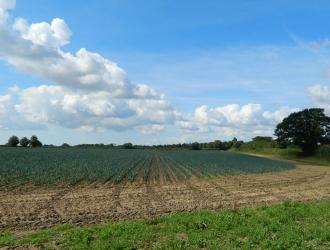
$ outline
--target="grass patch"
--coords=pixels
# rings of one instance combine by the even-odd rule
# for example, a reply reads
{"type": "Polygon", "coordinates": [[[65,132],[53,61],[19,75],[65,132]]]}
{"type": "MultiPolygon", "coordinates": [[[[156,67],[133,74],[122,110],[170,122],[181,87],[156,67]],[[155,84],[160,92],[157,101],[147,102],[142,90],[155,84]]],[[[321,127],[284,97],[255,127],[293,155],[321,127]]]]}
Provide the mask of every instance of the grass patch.
{"type": "Polygon", "coordinates": [[[308,203],[296,202],[285,202],[281,204],[272,206],[263,206],[256,208],[247,208],[236,211],[228,210],[223,210],[219,212],[205,212],[183,213],[144,220],[119,222],[89,226],[75,226],[65,225],[22,235],[17,235],[11,232],[0,232],[0,247],[8,246],[12,247],[25,246],[35,246],[48,249],[62,248],[67,249],[330,249],[330,201],[308,203]]]}
{"type": "Polygon", "coordinates": [[[276,148],[266,147],[264,148],[253,149],[249,148],[243,148],[239,150],[239,152],[256,154],[268,156],[272,156],[279,159],[284,159],[296,161],[302,163],[316,165],[326,166],[330,166],[330,153],[326,152],[326,153],[322,151],[322,147],[321,149],[316,151],[314,155],[310,156],[303,156],[301,150],[297,148],[288,148],[284,149],[276,148]]]}

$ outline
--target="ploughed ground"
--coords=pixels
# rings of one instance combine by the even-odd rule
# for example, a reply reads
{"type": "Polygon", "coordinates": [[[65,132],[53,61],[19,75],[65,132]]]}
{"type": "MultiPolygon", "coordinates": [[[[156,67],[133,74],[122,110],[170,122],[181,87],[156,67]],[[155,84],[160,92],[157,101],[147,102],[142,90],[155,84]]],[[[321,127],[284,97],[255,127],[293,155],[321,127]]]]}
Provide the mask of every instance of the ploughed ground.
{"type": "Polygon", "coordinates": [[[116,220],[134,219],[184,211],[209,210],[217,210],[223,208],[229,208],[233,209],[252,206],[277,203],[286,200],[298,200],[302,201],[317,200],[330,200],[330,167],[326,167],[303,165],[298,165],[295,169],[280,172],[211,177],[196,177],[178,181],[174,175],[170,173],[170,180],[166,181],[162,176],[158,179],[149,178],[145,181],[125,182],[117,184],[110,183],[100,184],[102,183],[81,184],[74,186],[38,187],[26,185],[10,190],[0,190],[0,230],[30,230],[44,228],[64,223],[83,224],[88,224],[116,220]]]}

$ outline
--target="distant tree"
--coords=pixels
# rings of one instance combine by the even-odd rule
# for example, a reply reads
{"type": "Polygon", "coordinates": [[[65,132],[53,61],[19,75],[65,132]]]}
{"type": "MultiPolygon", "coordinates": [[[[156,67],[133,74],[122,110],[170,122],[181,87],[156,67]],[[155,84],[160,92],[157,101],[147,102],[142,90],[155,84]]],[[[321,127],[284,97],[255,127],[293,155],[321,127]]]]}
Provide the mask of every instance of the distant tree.
{"type": "Polygon", "coordinates": [[[125,149],[133,149],[134,148],[132,143],[128,142],[130,143],[126,143],[121,146],[125,149]]]}
{"type": "Polygon", "coordinates": [[[12,147],[16,147],[19,143],[19,138],[16,136],[14,135],[12,136],[8,139],[7,146],[12,147]]]}
{"type": "Polygon", "coordinates": [[[24,137],[20,139],[19,144],[23,147],[27,147],[28,146],[30,142],[28,138],[26,137],[24,137]]]}
{"type": "Polygon", "coordinates": [[[273,138],[272,137],[264,136],[257,136],[253,138],[252,141],[259,142],[273,142],[273,138]]]}
{"type": "Polygon", "coordinates": [[[30,140],[30,143],[31,147],[41,147],[42,145],[43,144],[39,141],[37,136],[33,135],[30,140]]]}
{"type": "Polygon", "coordinates": [[[191,149],[193,150],[197,150],[201,149],[200,146],[201,145],[197,142],[195,142],[191,144],[191,149]]]}
{"type": "Polygon", "coordinates": [[[238,141],[236,137],[234,137],[232,141],[232,147],[237,149],[241,147],[242,146],[244,142],[242,141],[238,141]]]}
{"type": "Polygon", "coordinates": [[[317,148],[319,143],[323,142],[330,134],[330,118],[324,114],[324,109],[315,108],[311,109],[306,109],[302,111],[292,113],[279,124],[277,126],[274,134],[278,137],[278,141],[288,144],[293,144],[299,146],[302,150],[304,154],[312,154],[317,148]]]}
{"type": "Polygon", "coordinates": [[[231,148],[232,148],[233,144],[233,142],[231,141],[225,141],[223,142],[222,143],[221,150],[227,150],[231,148]]]}
{"type": "Polygon", "coordinates": [[[67,143],[64,143],[60,146],[64,148],[69,148],[71,146],[67,143]]]}
{"type": "Polygon", "coordinates": [[[215,140],[212,144],[213,148],[216,149],[222,149],[223,143],[219,140],[215,140]]]}

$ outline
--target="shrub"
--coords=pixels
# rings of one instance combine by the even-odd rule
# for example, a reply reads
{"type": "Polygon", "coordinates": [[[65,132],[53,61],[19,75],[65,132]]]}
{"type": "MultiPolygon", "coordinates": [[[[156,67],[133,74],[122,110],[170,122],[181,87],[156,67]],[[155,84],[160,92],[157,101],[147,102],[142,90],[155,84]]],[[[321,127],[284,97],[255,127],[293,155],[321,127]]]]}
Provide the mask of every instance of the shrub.
{"type": "Polygon", "coordinates": [[[323,145],[322,145],[317,149],[316,154],[316,155],[320,157],[329,158],[330,160],[330,144],[325,144],[323,145]]]}

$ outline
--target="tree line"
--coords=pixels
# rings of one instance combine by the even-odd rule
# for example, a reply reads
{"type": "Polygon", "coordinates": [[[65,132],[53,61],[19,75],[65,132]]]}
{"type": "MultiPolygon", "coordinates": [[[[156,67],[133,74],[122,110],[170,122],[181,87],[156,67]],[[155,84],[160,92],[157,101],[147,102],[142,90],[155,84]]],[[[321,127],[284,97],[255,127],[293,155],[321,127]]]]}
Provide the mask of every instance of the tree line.
{"type": "MultiPolygon", "coordinates": [[[[129,142],[121,145],[109,144],[82,144],[71,146],[64,142],[60,147],[66,148],[70,147],[89,148],[111,148],[134,149],[164,149],[168,150],[173,149],[189,149],[193,150],[210,149],[226,150],[233,149],[239,149],[242,147],[247,146],[252,148],[265,147],[272,147],[285,148],[291,146],[296,146],[301,148],[302,152],[306,155],[311,154],[322,145],[330,145],[330,118],[325,114],[324,109],[314,108],[309,109],[305,109],[301,111],[292,113],[276,126],[274,133],[276,139],[265,136],[256,136],[249,142],[245,142],[234,138],[229,141],[213,140],[215,141],[200,143],[199,142],[176,144],[164,144],[148,146],[149,145],[134,145],[129,142]]],[[[15,147],[19,145],[23,147],[57,147],[53,145],[43,145],[34,134],[29,140],[25,137],[20,139],[16,136],[11,136],[5,146],[15,147]]]]}
{"type": "Polygon", "coordinates": [[[42,147],[42,143],[41,142],[38,138],[38,137],[34,135],[29,139],[26,137],[22,137],[20,140],[17,136],[13,135],[8,140],[7,144],[5,144],[5,146],[12,147],[16,147],[19,145],[22,147],[42,147]]]}

